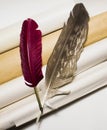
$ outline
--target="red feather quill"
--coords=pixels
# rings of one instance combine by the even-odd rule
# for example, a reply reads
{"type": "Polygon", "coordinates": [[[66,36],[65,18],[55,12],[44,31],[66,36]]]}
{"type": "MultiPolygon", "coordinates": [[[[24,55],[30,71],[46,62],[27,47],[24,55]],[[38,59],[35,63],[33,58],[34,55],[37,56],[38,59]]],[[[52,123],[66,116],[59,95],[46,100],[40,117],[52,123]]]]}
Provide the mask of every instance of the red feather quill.
{"type": "Polygon", "coordinates": [[[37,23],[33,20],[32,19],[28,19],[23,22],[22,29],[20,37],[20,49],[21,61],[22,71],[24,76],[25,82],[28,86],[35,87],[38,83],[43,77],[42,70],[41,71],[42,66],[42,62],[41,53],[42,49],[41,40],[41,32],[40,30],[36,30],[38,27],[37,23]]]}
{"type": "MultiPolygon", "coordinates": [[[[23,22],[21,33],[20,36],[20,50],[21,62],[22,70],[26,85],[30,86],[31,87],[36,87],[39,82],[43,77],[42,70],[42,57],[41,59],[42,47],[41,41],[42,39],[42,35],[40,30],[37,30],[38,26],[36,22],[35,21],[31,19],[28,19],[23,22]]],[[[38,98],[38,94],[35,88],[35,91],[39,105],[39,107],[41,107],[40,100],[39,96],[38,98]]]]}

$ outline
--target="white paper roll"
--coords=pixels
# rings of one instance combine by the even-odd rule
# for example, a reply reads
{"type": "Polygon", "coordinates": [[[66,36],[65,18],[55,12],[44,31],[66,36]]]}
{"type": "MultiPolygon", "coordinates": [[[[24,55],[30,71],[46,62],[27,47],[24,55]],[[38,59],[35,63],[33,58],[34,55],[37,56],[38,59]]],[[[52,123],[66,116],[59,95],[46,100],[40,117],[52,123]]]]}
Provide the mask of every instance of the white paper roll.
{"type": "Polygon", "coordinates": [[[77,72],[76,72],[77,74],[81,73],[81,72],[86,70],[93,66],[97,65],[98,64],[107,59],[107,38],[104,39],[95,43],[84,48],[84,49],[80,57],[80,58],[77,63],[77,72]]]}
{"type": "MultiPolygon", "coordinates": [[[[34,93],[33,88],[31,88],[27,86],[24,84],[24,80],[23,77],[19,77],[19,78],[14,79],[1,85],[0,88],[0,108],[2,108],[8,105],[21,99],[34,93]]],[[[102,62],[107,59],[107,39],[103,39],[105,40],[102,40],[96,43],[89,46],[85,47],[84,51],[82,53],[77,65],[77,70],[76,75],[79,74],[79,73],[84,71],[91,67],[96,65],[102,62]]]]}
{"type": "MultiPolygon", "coordinates": [[[[68,90],[72,92],[70,94],[66,96],[61,96],[53,98],[55,99],[50,99],[49,101],[53,107],[57,109],[58,108],[79,98],[93,91],[94,91],[99,88],[102,87],[107,84],[107,61],[104,62],[99,64],[94,67],[91,68],[86,71],[83,72],[76,76],[72,83],[69,84],[59,89],[63,91],[64,91],[68,90]]],[[[37,103],[35,103],[35,95],[32,95],[17,102],[1,110],[0,115],[0,125],[1,129],[5,129],[11,126],[12,123],[16,125],[16,126],[20,126],[20,125],[33,119],[36,118],[39,112],[38,110],[37,103]]],[[[53,110],[48,109],[50,108],[45,107],[44,112],[44,114],[49,112],[53,110]]],[[[43,83],[45,82],[43,81],[42,81],[43,83]]]]}
{"type": "MultiPolygon", "coordinates": [[[[37,2],[37,3],[39,7],[41,6],[42,9],[42,12],[40,9],[36,8],[35,9],[35,14],[33,17],[31,13],[30,19],[31,18],[33,18],[38,23],[39,27],[43,34],[43,35],[49,33],[58,29],[62,27],[66,21],[74,5],[74,1],[72,0],[58,0],[60,1],[51,2],[54,4],[50,4],[50,7],[48,3],[46,4],[44,8],[42,8],[43,4],[42,7],[41,4],[41,2],[37,2]],[[46,8],[47,5],[47,10],[46,8]]],[[[21,19],[23,20],[19,22],[11,25],[5,28],[0,30],[0,53],[4,52],[5,51],[13,48],[17,46],[18,46],[19,42],[20,34],[22,23],[22,21],[25,19],[21,19]]],[[[45,0],[44,2],[49,2],[49,0],[45,0]]]]}

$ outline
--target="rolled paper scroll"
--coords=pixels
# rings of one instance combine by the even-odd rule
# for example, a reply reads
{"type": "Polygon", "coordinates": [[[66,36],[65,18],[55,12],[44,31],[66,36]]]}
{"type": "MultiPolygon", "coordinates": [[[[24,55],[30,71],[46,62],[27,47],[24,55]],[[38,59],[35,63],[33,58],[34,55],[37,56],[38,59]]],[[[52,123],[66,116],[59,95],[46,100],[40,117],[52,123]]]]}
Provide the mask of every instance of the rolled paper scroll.
{"type": "MultiPolygon", "coordinates": [[[[77,75],[98,64],[106,60],[107,60],[107,39],[103,39],[105,40],[102,40],[96,43],[89,46],[85,47],[77,64],[77,68],[76,75],[77,75]]],[[[28,87],[25,87],[27,86],[23,83],[23,79],[22,77],[23,76],[19,77],[3,84],[0,87],[0,108],[2,108],[19,100],[21,100],[21,99],[26,97],[29,96],[34,93],[33,89],[32,89],[28,87]]]]}
{"type": "MultiPolygon", "coordinates": [[[[21,71],[20,61],[19,48],[16,48],[12,50],[7,52],[0,55],[0,84],[4,83],[5,82],[17,77],[21,75],[22,74],[21,71]]],[[[89,31],[87,40],[85,44],[85,46],[86,46],[102,39],[106,37],[107,37],[107,12],[105,12],[96,16],[92,17],[89,23],[89,31]]],[[[43,52],[42,50],[43,65],[46,64],[49,57],[53,49],[58,38],[61,31],[61,30],[54,32],[48,35],[44,36],[42,40],[43,40],[43,52]]]]}
{"type": "MultiPolygon", "coordinates": [[[[0,84],[1,84],[8,81],[21,75],[22,74],[21,69],[21,64],[20,60],[19,47],[14,49],[13,49],[0,55],[0,84]]],[[[42,57],[43,65],[45,65],[46,64],[49,57],[53,49],[59,35],[61,31],[60,29],[59,31],[57,31],[48,35],[44,36],[42,39],[42,43],[43,43],[42,47],[43,51],[42,49],[43,54],[42,52],[42,57]]]]}
{"type": "MultiPolygon", "coordinates": [[[[69,13],[72,9],[74,5],[74,1],[72,0],[60,0],[56,2],[55,1],[51,3],[50,4],[49,0],[44,0],[43,3],[42,3],[38,1],[38,2],[35,4],[39,6],[37,8],[35,5],[35,15],[31,16],[27,16],[33,19],[38,23],[40,30],[42,30],[43,35],[44,35],[53,31],[57,30],[62,27],[64,23],[67,19],[69,15],[69,13]],[[41,6],[44,5],[44,7],[41,6]],[[41,8],[43,9],[38,9],[41,8]],[[45,2],[45,6],[44,4],[45,2]]],[[[0,53],[2,53],[10,49],[17,47],[19,44],[19,37],[21,29],[21,27],[23,19],[19,22],[9,26],[5,28],[0,30],[0,53]]]]}
{"type": "MultiPolygon", "coordinates": [[[[107,61],[104,62],[99,64],[94,67],[91,68],[83,72],[76,76],[72,83],[69,84],[59,89],[62,91],[65,91],[68,90],[72,92],[68,95],[56,96],[55,98],[51,99],[49,99],[49,101],[53,108],[57,109],[79,98],[84,96],[85,95],[90,93],[106,85],[107,85],[107,61]]],[[[38,115],[39,111],[38,110],[37,104],[35,102],[35,96],[34,94],[21,100],[11,105],[10,105],[3,109],[1,109],[0,116],[0,128],[2,129],[6,129],[12,126],[12,124],[16,124],[14,125],[19,126],[31,120],[35,119],[38,115]]],[[[54,110],[55,109],[49,109],[49,108],[45,106],[44,110],[44,114],[48,113],[54,110]]],[[[43,79],[41,85],[44,85],[44,81],[43,79]]],[[[45,67],[44,70],[45,72],[45,67]]]]}

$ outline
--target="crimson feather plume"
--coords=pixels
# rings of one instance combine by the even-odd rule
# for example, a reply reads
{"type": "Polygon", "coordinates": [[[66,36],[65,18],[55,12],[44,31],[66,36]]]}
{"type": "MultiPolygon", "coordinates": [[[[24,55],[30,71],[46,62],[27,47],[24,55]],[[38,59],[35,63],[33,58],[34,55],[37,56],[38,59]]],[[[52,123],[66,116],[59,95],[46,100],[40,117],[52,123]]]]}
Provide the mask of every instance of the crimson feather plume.
{"type": "Polygon", "coordinates": [[[41,43],[42,39],[42,35],[40,30],[37,30],[38,26],[36,22],[35,21],[31,19],[28,19],[23,22],[21,33],[20,36],[20,50],[21,62],[22,70],[26,85],[30,86],[31,87],[35,87],[43,77],[42,71],[41,67],[42,69],[42,57],[41,59],[42,45],[41,43]]]}

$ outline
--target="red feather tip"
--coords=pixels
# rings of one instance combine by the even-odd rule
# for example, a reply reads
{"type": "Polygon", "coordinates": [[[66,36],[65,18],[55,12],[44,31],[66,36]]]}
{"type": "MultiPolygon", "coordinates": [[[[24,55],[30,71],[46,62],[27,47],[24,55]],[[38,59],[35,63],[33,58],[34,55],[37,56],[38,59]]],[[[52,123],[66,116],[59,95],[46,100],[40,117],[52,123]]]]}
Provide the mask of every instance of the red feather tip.
{"type": "Polygon", "coordinates": [[[21,62],[22,70],[25,81],[25,82],[28,86],[35,87],[43,77],[42,70],[42,59],[41,55],[42,51],[42,45],[41,43],[42,39],[42,35],[40,30],[37,30],[38,26],[36,22],[35,21],[31,19],[28,19],[23,22],[21,33],[20,36],[20,52],[21,62]]]}

